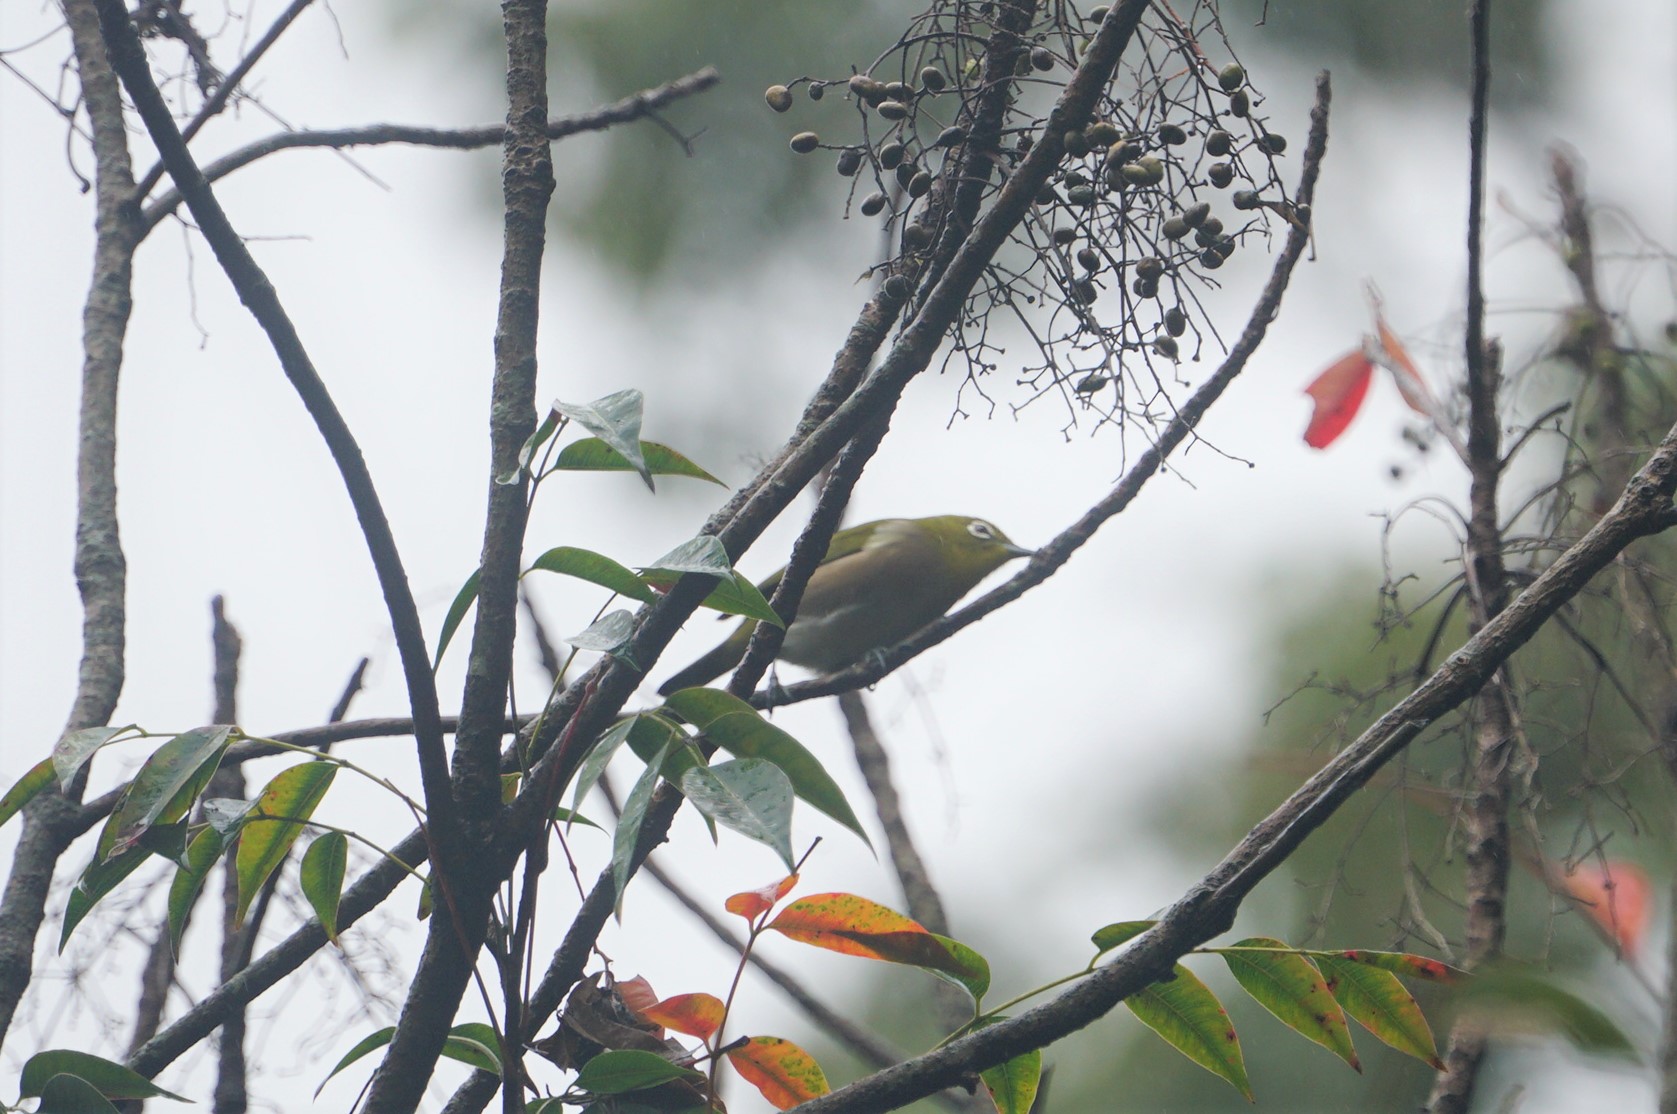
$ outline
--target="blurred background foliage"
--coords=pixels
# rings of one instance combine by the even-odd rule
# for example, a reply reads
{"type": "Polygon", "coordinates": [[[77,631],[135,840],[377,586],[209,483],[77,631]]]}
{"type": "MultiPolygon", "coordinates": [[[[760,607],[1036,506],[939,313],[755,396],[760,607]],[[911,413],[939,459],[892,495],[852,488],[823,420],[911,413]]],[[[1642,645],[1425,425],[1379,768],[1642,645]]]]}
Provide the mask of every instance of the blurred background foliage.
{"type": "MultiPolygon", "coordinates": [[[[764,107],[762,89],[798,76],[843,77],[895,43],[909,11],[898,4],[730,0],[678,5],[649,0],[554,5],[555,114],[577,111],[711,64],[724,75],[719,90],[669,110],[669,127],[695,140],[691,158],[670,135],[645,125],[569,142],[561,150],[557,229],[637,294],[652,315],[718,290],[747,289],[762,260],[792,253],[818,259],[838,242],[877,234],[867,223],[842,224],[843,186],[826,154],[797,158],[785,140],[843,106],[798,100],[784,117],[764,107]]],[[[1383,591],[1377,569],[1346,568],[1338,578],[1276,584],[1269,631],[1257,633],[1271,714],[1229,747],[1246,758],[1218,770],[1188,769],[1146,822],[1194,877],[1314,769],[1407,691],[1440,622],[1437,659],[1466,635],[1461,607],[1444,616],[1445,583],[1460,565],[1449,545],[1428,544],[1404,550],[1395,567],[1434,570],[1383,591]],[[1394,622],[1394,607],[1417,609],[1394,622]]],[[[1672,791],[1647,729],[1601,668],[1600,653],[1632,693],[1649,692],[1651,661],[1626,636],[1634,622],[1608,584],[1568,616],[1579,638],[1553,627],[1515,659],[1535,767],[1522,797],[1517,836],[1532,855],[1585,858],[1594,850],[1642,862],[1656,877],[1670,873],[1672,791]]],[[[1461,861],[1452,820],[1469,730],[1461,718],[1427,734],[1256,893],[1237,929],[1306,946],[1382,946],[1442,955],[1460,942],[1461,861]]],[[[1468,61],[1460,0],[1393,5],[1380,0],[1229,0],[1224,23],[1259,25],[1244,56],[1259,87],[1320,69],[1353,67],[1402,95],[1432,84],[1465,88],[1468,61]],[[1289,74],[1263,73],[1255,59],[1276,58],[1289,74]]],[[[1241,1035],[1260,1110],[1416,1110],[1433,1073],[1354,1028],[1365,1071],[1360,1076],[1286,1030],[1236,988],[1215,957],[1190,961],[1222,996],[1241,1035]]],[[[1054,1048],[1053,1110],[1251,1110],[1233,1089],[1179,1057],[1123,1012],[1054,1048]]],[[[1598,980],[1608,1011],[1629,1028],[1645,1010],[1611,973],[1615,961],[1597,937],[1526,868],[1514,867],[1510,953],[1598,980]]],[[[1544,0],[1508,0],[1494,6],[1496,93],[1505,109],[1542,108],[1549,83],[1544,0]]],[[[475,4],[405,0],[390,9],[409,34],[447,36],[487,55],[468,72],[490,82],[499,74],[493,9],[475,4]]],[[[954,930],[989,955],[996,968],[1054,977],[1025,939],[1029,910],[1010,909],[954,930]]],[[[881,976],[862,1010],[878,1030],[908,1049],[936,1040],[928,1020],[907,1009],[901,977],[881,976]]],[[[1535,488],[1560,468],[1555,438],[1525,474],[1535,488]]],[[[1449,1025],[1437,995],[1416,987],[1441,1043],[1449,1025]]],[[[809,1039],[836,1079],[851,1077],[842,1052],[809,1039]]],[[[1108,853],[1121,874],[1127,852],[1093,832],[1081,845],[1108,853]]],[[[1667,568],[1670,542],[1652,539],[1632,552],[1667,568]]],[[[1578,388],[1557,366],[1538,397],[1578,388]]],[[[1653,369],[1653,397],[1668,397],[1670,361],[1653,369]]],[[[1150,910],[1111,909],[1109,921],[1146,916],[1150,910]]]]}
{"type": "MultiPolygon", "coordinates": [[[[708,0],[703,4],[671,4],[657,0],[598,0],[553,5],[550,28],[554,62],[553,112],[561,115],[622,97],[711,64],[722,73],[723,85],[705,96],[670,109],[670,127],[696,140],[692,159],[671,136],[653,127],[618,128],[601,137],[567,142],[557,162],[563,203],[553,208],[558,227],[624,278],[678,298],[696,284],[727,282],[732,271],[748,272],[764,254],[782,252],[786,237],[806,237],[816,251],[842,215],[842,189],[829,152],[795,158],[785,143],[797,131],[854,128],[840,97],[812,106],[801,91],[790,113],[771,113],[761,99],[764,88],[802,76],[841,79],[868,66],[900,37],[914,8],[879,2],[811,3],[806,0],[708,0]]],[[[1399,88],[1432,82],[1465,87],[1468,62],[1459,0],[1428,0],[1396,6],[1376,0],[1233,0],[1223,8],[1227,28],[1256,27],[1241,40],[1303,72],[1355,66],[1399,88]]],[[[494,7],[457,0],[403,0],[389,9],[403,33],[448,39],[463,58],[480,57],[460,70],[472,80],[499,81],[499,26],[494,7]]],[[[1544,0],[1508,0],[1493,7],[1497,96],[1511,103],[1543,103],[1548,69],[1542,38],[1544,0]]],[[[485,195],[486,218],[498,213],[498,196],[485,195]]],[[[1281,77],[1254,72],[1259,90],[1281,77]]]]}

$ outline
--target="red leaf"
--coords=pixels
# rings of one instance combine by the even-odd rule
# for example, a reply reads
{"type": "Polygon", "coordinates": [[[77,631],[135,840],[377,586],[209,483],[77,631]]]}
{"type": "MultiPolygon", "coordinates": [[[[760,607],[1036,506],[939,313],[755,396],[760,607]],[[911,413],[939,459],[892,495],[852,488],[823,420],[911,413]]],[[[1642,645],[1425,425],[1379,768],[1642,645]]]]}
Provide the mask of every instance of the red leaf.
{"type": "Polygon", "coordinates": [[[1566,893],[1628,954],[1636,953],[1644,937],[1651,910],[1651,885],[1645,872],[1636,864],[1621,860],[1608,860],[1605,864],[1592,861],[1577,864],[1571,871],[1560,875],[1560,882],[1566,893]]]}
{"type": "Polygon", "coordinates": [[[800,875],[794,873],[776,882],[758,889],[734,894],[725,900],[725,909],[752,922],[768,911],[796,885],[800,875]]]}
{"type": "Polygon", "coordinates": [[[636,1010],[640,1017],[649,1022],[707,1041],[720,1026],[725,1014],[724,1003],[706,992],[678,995],[636,1010]]]}
{"type": "Polygon", "coordinates": [[[1325,448],[1340,436],[1355,416],[1365,397],[1371,380],[1373,366],[1367,355],[1359,349],[1342,357],[1314,380],[1304,391],[1314,400],[1315,407],[1304,437],[1307,444],[1316,449],[1325,448]]]}
{"type": "Polygon", "coordinates": [[[644,1016],[644,1011],[658,1003],[658,996],[644,976],[637,976],[631,979],[614,981],[613,987],[629,1009],[644,1016]]]}

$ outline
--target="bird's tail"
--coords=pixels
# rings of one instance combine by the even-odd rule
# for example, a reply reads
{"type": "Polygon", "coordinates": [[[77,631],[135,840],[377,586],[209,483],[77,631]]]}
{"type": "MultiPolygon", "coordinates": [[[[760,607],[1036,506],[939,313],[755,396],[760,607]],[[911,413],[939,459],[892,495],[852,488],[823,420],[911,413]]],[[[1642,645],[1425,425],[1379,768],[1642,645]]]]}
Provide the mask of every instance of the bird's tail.
{"type": "Polygon", "coordinates": [[[742,621],[728,638],[704,655],[666,680],[657,691],[661,697],[685,688],[704,685],[734,668],[743,658],[755,625],[753,620],[747,619],[742,621]]]}

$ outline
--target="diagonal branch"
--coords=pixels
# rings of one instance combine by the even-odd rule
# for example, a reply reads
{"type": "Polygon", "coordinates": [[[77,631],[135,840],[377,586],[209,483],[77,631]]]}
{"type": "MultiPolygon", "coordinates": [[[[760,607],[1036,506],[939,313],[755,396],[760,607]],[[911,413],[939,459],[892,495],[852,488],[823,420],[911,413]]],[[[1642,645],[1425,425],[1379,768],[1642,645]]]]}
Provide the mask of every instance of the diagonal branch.
{"type": "Polygon", "coordinates": [[[1226,857],[1126,951],[1059,998],[799,1107],[808,1114],[872,1114],[898,1107],[1029,1050],[1045,1046],[1098,1019],[1130,995],[1167,975],[1176,959],[1230,928],[1243,899],[1382,767],[1432,724],[1472,697],[1516,651],[1634,541],[1677,525],[1672,497],[1677,488],[1677,428],[1673,427],[1606,516],[1420,685],[1250,831],[1226,857]]]}
{"type": "Polygon", "coordinates": [[[103,34],[111,61],[205,238],[244,303],[266,333],[286,375],[315,422],[341,474],[370,552],[391,620],[410,700],[429,824],[442,845],[449,845],[457,824],[448,775],[437,696],[418,614],[391,529],[359,446],[317,372],[275,290],[228,219],[189,152],[152,77],[142,45],[121,0],[96,0],[103,34]]]}

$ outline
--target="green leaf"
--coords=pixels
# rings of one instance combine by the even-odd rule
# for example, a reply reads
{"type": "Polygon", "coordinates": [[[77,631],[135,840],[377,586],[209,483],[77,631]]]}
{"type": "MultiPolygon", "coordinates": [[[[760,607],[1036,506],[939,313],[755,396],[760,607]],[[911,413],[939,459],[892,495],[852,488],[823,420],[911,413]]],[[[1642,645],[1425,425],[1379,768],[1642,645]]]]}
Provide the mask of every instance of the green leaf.
{"type": "Polygon", "coordinates": [[[51,1077],[41,1088],[38,1114],[119,1114],[118,1108],[102,1095],[96,1087],[79,1077],[68,1074],[59,1074],[51,1077]]]}
{"type": "Polygon", "coordinates": [[[665,779],[679,786],[682,777],[688,769],[706,764],[705,757],[688,737],[661,717],[647,716],[648,725],[630,731],[628,737],[629,748],[645,763],[651,764],[656,761],[660,752],[667,743],[672,745],[663,759],[659,770],[665,779]]]}
{"type": "Polygon", "coordinates": [[[226,840],[235,834],[256,804],[257,801],[228,798],[206,798],[201,803],[202,814],[205,821],[226,840]]]}
{"type": "Polygon", "coordinates": [[[722,580],[701,602],[701,606],[726,614],[738,615],[768,622],[777,627],[784,629],[786,625],[757,586],[736,571],[730,578],[722,580]]]}
{"type": "Polygon", "coordinates": [[[502,1072],[499,1039],[491,1026],[480,1022],[472,1022],[454,1026],[445,1040],[442,1056],[470,1065],[479,1070],[498,1075],[502,1072]]]}
{"type": "Polygon", "coordinates": [[[956,940],[931,932],[932,937],[940,944],[949,957],[949,962],[925,968],[935,975],[962,988],[970,994],[976,1004],[981,1002],[990,985],[991,973],[987,960],[974,949],[956,940]]]}
{"type": "Polygon", "coordinates": [[[86,868],[68,897],[62,923],[59,947],[60,953],[78,924],[97,904],[152,855],[148,849],[136,846],[127,851],[105,859],[97,859],[86,868]]]}
{"type": "Polygon", "coordinates": [[[756,586],[733,570],[727,554],[719,539],[709,535],[700,535],[677,547],[643,569],[643,578],[654,587],[666,591],[685,573],[719,577],[719,581],[701,605],[726,613],[742,615],[768,622],[781,627],[785,625],[756,586]]]}
{"type": "Polygon", "coordinates": [[[999,1114],[1030,1114],[1036,1098],[1042,1073],[1042,1055],[1040,1050],[1032,1050],[980,1072],[980,1076],[999,1114]]]}
{"type": "Polygon", "coordinates": [[[62,789],[68,789],[74,776],[92,755],[119,736],[135,730],[133,725],[119,727],[100,726],[82,729],[65,733],[54,746],[50,759],[62,789]]]}
{"type": "Polygon", "coordinates": [[[333,943],[337,943],[337,915],[347,863],[348,840],[344,833],[332,830],[314,840],[304,853],[300,867],[300,884],[304,895],[320,921],[327,936],[333,943]]]}
{"type": "Polygon", "coordinates": [[[100,837],[99,850],[101,857],[108,857],[133,847],[147,828],[157,822],[170,823],[183,817],[218,765],[232,729],[225,725],[191,730],[168,740],[146,760],[124,793],[100,837]]]}
{"type": "Polygon", "coordinates": [[[554,821],[567,825],[576,824],[592,827],[603,831],[600,825],[571,809],[560,806],[555,806],[552,817],[554,821]]]}
{"type": "Polygon", "coordinates": [[[1494,1034],[1534,1032],[1562,1037],[1583,1053],[1642,1061],[1629,1037],[1604,1012],[1546,978],[1523,968],[1505,964],[1474,977],[1463,990],[1461,1008],[1494,1034]]]}
{"type": "MultiPolygon", "coordinates": [[[[634,466],[620,453],[599,438],[584,438],[567,445],[558,455],[552,467],[553,471],[634,471],[634,466]]],[[[726,487],[724,483],[677,451],[658,443],[643,440],[640,444],[647,469],[654,475],[673,475],[695,478],[726,487]]]]}
{"type": "Polygon", "coordinates": [[[798,797],[856,833],[871,849],[871,842],[839,788],[812,753],[789,734],[771,724],[745,702],[724,691],[707,688],[692,688],[676,692],[667,698],[665,705],[702,731],[713,743],[738,757],[763,758],[775,763],[788,776],[798,797]]]}
{"type": "Polygon", "coordinates": [[[640,438],[644,401],[640,390],[628,389],[611,394],[586,405],[570,404],[557,400],[553,403],[552,409],[589,430],[620,455],[640,475],[650,490],[656,490],[645,456],[640,438]]]}
{"type": "Polygon", "coordinates": [[[561,419],[559,414],[551,410],[540,425],[522,445],[517,456],[517,465],[515,469],[496,477],[495,482],[503,486],[517,483],[520,475],[527,471],[536,453],[544,443],[550,439],[557,430],[561,419]]]}
{"type": "Polygon", "coordinates": [[[1401,1052],[1421,1060],[1437,1070],[1444,1070],[1444,1064],[1438,1057],[1431,1031],[1416,1001],[1392,973],[1369,965],[1347,961],[1326,953],[1316,953],[1313,957],[1335,998],[1348,1014],[1378,1039],[1401,1052]]]}
{"type": "Polygon", "coordinates": [[[559,1097],[547,1097],[530,1100],[523,1109],[523,1114],[562,1114],[567,1104],[559,1097]]]}
{"type": "Polygon", "coordinates": [[[635,627],[633,614],[626,610],[618,609],[608,613],[577,634],[564,637],[563,641],[581,650],[615,654],[629,643],[633,636],[635,627]]]}
{"type": "Polygon", "coordinates": [[[695,766],[681,775],[678,786],[700,812],[727,827],[774,850],[790,871],[796,868],[791,843],[791,823],[794,794],[790,780],[776,765],[763,759],[746,758],[711,766],[695,766]]]}
{"type": "Polygon", "coordinates": [[[186,865],[188,825],[184,822],[179,821],[168,824],[154,824],[139,837],[138,845],[179,866],[186,865]]]}
{"type": "Polygon", "coordinates": [[[433,672],[437,669],[446,649],[459,626],[478,595],[481,569],[473,571],[457,593],[450,605],[443,622],[433,663],[433,672]]]}
{"type": "Polygon", "coordinates": [[[286,769],[274,777],[259,795],[254,813],[258,818],[247,821],[239,838],[235,859],[238,893],[234,926],[241,925],[251,903],[268,878],[283,860],[334,779],[339,766],[334,762],[310,761],[286,769]]]}
{"type": "Polygon", "coordinates": [[[576,547],[561,546],[548,549],[533,562],[528,571],[545,571],[573,577],[604,587],[617,594],[644,603],[653,601],[657,595],[634,572],[612,559],[596,552],[576,547]]]}
{"type": "Polygon", "coordinates": [[[387,1026],[368,1035],[361,1040],[344,1055],[321,1082],[313,1095],[317,1099],[328,1081],[353,1063],[374,1051],[389,1044],[395,1035],[395,1026],[387,1026]]]}
{"type": "Polygon", "coordinates": [[[683,543],[645,567],[649,571],[662,571],[678,575],[689,574],[698,574],[729,578],[733,572],[732,565],[725,549],[719,539],[711,535],[699,535],[683,543]]]}
{"type": "Polygon", "coordinates": [[[200,831],[188,845],[184,864],[176,873],[171,883],[167,901],[167,927],[172,951],[178,959],[184,933],[191,910],[210,871],[218,861],[226,842],[222,833],[211,826],[200,831]]]}
{"type": "Polygon", "coordinates": [[[42,1051],[30,1057],[25,1063],[20,1076],[20,1097],[26,1098],[40,1096],[49,1080],[60,1075],[72,1076],[91,1085],[99,1095],[107,1099],[138,1099],[161,1097],[186,1102],[184,1098],[157,1086],[149,1080],[120,1064],[83,1052],[59,1049],[42,1051]]]}
{"type": "MultiPolygon", "coordinates": [[[[768,622],[784,629],[785,624],[756,585],[737,572],[729,572],[708,594],[700,606],[726,614],[738,615],[768,622]]],[[[674,585],[679,578],[678,574],[655,567],[648,567],[643,574],[644,581],[660,591],[666,591],[674,585]]],[[[705,569],[704,575],[720,575],[705,569]]]]}
{"type": "Polygon", "coordinates": [[[1152,927],[1157,922],[1152,920],[1135,920],[1111,923],[1097,930],[1091,938],[1097,949],[1096,958],[1123,945],[1152,927]]]}
{"type": "Polygon", "coordinates": [[[1179,964],[1174,967],[1174,978],[1153,984],[1124,1000],[1125,1004],[1136,1017],[1184,1055],[1231,1084],[1249,1101],[1255,1101],[1244,1066],[1238,1038],[1226,1012],[1212,991],[1187,968],[1179,964]]]}
{"type": "Polygon", "coordinates": [[[1243,940],[1227,948],[1215,949],[1224,959],[1235,978],[1251,997],[1295,1032],[1333,1052],[1355,1070],[1361,1070],[1344,1015],[1317,967],[1307,958],[1276,939],[1258,937],[1243,940]]]}
{"type": "Polygon", "coordinates": [[[48,758],[40,761],[15,782],[0,799],[0,827],[54,781],[54,770],[52,759],[48,758]]]}
{"type": "Polygon", "coordinates": [[[621,1049],[601,1052],[583,1064],[576,1080],[577,1086],[593,1094],[621,1094],[646,1089],[677,1080],[701,1083],[705,1078],[701,1073],[678,1065],[650,1051],[631,1049],[621,1049]]]}
{"type": "Polygon", "coordinates": [[[583,798],[596,784],[618,749],[643,717],[637,716],[627,716],[617,720],[599,736],[579,767],[572,795],[572,808],[579,806],[583,798]]]}
{"type": "Polygon", "coordinates": [[[638,839],[653,792],[658,782],[663,761],[668,756],[673,744],[666,744],[646,767],[625,801],[615,833],[611,867],[616,896],[616,907],[620,913],[638,839]]]}

